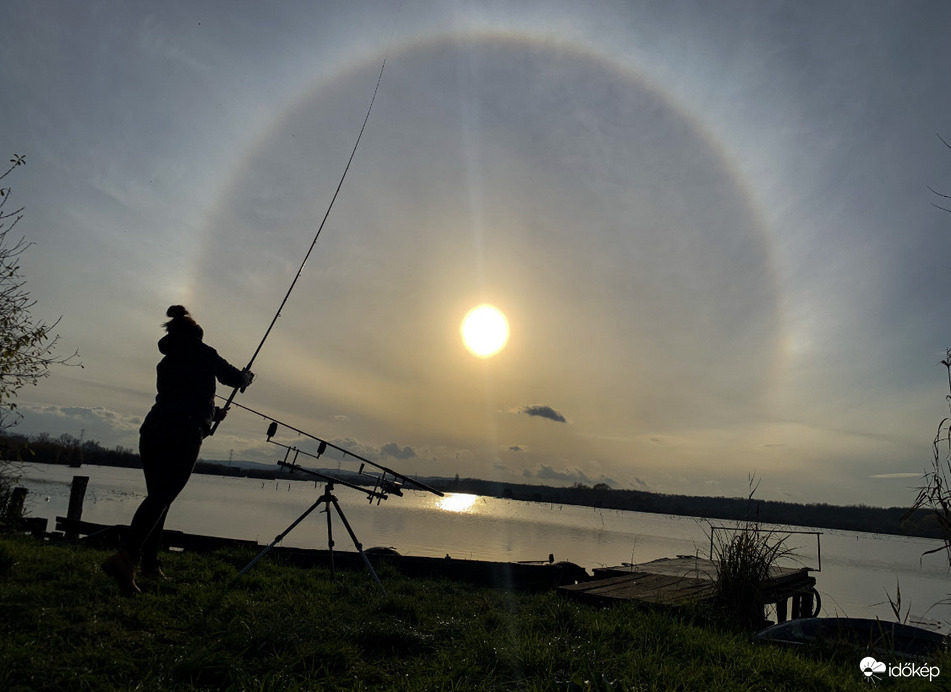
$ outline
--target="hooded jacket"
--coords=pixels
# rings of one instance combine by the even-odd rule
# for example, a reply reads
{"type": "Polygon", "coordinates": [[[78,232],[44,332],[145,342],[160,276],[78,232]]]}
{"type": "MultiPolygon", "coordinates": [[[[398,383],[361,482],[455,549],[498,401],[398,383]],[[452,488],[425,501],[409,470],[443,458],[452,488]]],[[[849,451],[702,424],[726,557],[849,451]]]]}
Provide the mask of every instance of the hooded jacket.
{"type": "Polygon", "coordinates": [[[205,344],[196,335],[184,333],[169,333],[158,342],[158,349],[164,356],[157,366],[157,392],[155,403],[146,418],[143,427],[157,419],[189,419],[202,425],[206,434],[213,422],[215,407],[216,380],[229,387],[241,387],[244,383],[242,371],[229,364],[214,348],[205,344]]]}

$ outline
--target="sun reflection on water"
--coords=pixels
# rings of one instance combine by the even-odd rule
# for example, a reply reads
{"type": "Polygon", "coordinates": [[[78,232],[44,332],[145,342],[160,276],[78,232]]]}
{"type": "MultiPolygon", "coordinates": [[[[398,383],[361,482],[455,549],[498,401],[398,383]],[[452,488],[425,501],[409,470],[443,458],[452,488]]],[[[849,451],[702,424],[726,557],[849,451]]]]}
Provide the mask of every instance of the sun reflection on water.
{"type": "Polygon", "coordinates": [[[437,501],[438,508],[449,512],[464,513],[470,512],[478,497],[478,495],[461,493],[449,493],[437,501]]]}

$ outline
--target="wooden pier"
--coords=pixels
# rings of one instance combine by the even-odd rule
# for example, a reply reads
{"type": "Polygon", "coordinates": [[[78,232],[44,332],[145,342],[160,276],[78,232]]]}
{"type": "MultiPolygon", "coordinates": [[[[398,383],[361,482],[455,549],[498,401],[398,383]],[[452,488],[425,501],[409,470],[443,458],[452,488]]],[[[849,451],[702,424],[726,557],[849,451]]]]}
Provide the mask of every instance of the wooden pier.
{"type": "MultiPolygon", "coordinates": [[[[675,558],[662,558],[647,563],[594,569],[595,580],[557,587],[563,594],[581,600],[600,603],[633,600],[654,604],[677,605],[707,600],[713,598],[717,567],[714,561],[693,556],[679,556],[675,558]]],[[[764,605],[775,604],[778,622],[784,622],[789,614],[789,604],[791,600],[793,618],[814,616],[819,604],[814,586],[816,581],[808,568],[772,567],[768,580],[762,586],[761,600],[764,605]]]]}

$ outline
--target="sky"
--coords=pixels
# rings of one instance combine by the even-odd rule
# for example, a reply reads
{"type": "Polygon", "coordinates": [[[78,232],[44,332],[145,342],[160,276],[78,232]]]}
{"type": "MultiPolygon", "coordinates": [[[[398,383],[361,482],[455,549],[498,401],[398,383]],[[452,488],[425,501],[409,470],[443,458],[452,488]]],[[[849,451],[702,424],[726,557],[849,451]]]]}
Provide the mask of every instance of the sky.
{"type": "MultiPolygon", "coordinates": [[[[154,400],[156,348],[168,305],[185,304],[204,329],[206,342],[239,368],[250,360],[305,256],[348,161],[386,57],[382,82],[349,172],[299,281],[252,366],[257,380],[237,401],[410,475],[476,477],[518,483],[609,485],[664,493],[745,496],[754,475],[759,499],[889,506],[911,504],[947,403],[948,381],[941,362],[951,341],[946,298],[951,292],[951,217],[928,187],[951,194],[951,102],[951,4],[944,2],[611,1],[571,2],[63,2],[13,0],[0,23],[0,154],[25,154],[27,162],[4,181],[26,210],[18,229],[33,244],[21,263],[38,320],[56,320],[63,355],[79,349],[84,368],[60,368],[19,395],[20,433],[65,434],[136,449],[138,427],[154,400]],[[466,311],[485,302],[498,307],[510,323],[509,341],[497,355],[478,359],[464,347],[459,328],[466,311]]],[[[280,450],[266,443],[264,420],[236,409],[202,449],[202,458],[277,461],[280,450]]]]}

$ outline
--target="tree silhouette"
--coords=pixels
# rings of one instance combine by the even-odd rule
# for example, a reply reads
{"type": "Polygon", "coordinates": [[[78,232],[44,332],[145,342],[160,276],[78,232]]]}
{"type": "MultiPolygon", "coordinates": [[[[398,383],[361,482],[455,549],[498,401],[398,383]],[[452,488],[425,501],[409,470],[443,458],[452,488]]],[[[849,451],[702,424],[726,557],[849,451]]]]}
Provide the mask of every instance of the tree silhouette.
{"type": "MultiPolygon", "coordinates": [[[[0,429],[7,428],[14,424],[18,418],[15,399],[20,389],[28,384],[36,385],[40,379],[47,377],[53,365],[81,366],[78,351],[64,358],[55,354],[60,337],[52,332],[59,323],[59,319],[50,324],[35,320],[30,311],[35,303],[26,287],[26,281],[21,274],[19,262],[22,255],[33,243],[22,236],[18,239],[10,233],[23,217],[24,206],[11,211],[5,208],[12,198],[12,187],[0,188],[0,429]]],[[[0,177],[0,181],[6,178],[17,168],[25,164],[25,155],[14,155],[7,170],[0,177]]]]}

